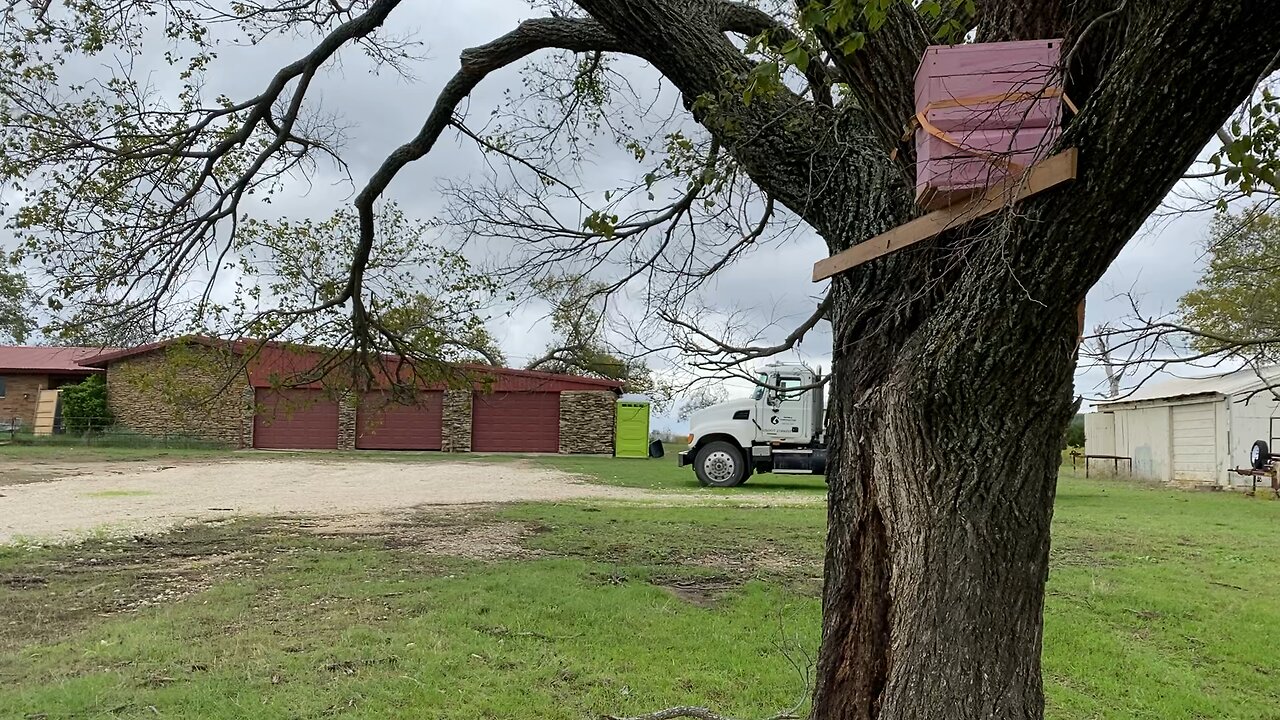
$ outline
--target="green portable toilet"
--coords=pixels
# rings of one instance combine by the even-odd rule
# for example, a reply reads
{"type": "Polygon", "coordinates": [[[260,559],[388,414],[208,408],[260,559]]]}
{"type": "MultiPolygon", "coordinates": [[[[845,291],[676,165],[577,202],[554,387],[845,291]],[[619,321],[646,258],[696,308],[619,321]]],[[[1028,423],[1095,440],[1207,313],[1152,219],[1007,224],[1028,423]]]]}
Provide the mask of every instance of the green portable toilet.
{"type": "Polygon", "coordinates": [[[634,395],[625,395],[617,402],[615,437],[615,457],[648,458],[650,409],[650,400],[644,396],[634,395]]]}

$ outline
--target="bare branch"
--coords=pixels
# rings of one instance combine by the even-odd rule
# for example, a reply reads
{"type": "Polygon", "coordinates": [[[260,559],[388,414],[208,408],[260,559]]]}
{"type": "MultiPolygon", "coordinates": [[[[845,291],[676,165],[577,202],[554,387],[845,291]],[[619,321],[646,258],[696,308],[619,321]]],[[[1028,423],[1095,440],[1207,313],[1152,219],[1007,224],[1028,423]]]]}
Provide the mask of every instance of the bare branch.
{"type": "MultiPolygon", "coordinates": [[[[374,240],[373,205],[402,168],[428,154],[444,129],[452,125],[456,108],[489,73],[518,61],[539,50],[556,48],[580,52],[624,51],[626,46],[594,20],[569,18],[543,18],[523,22],[517,29],[486,45],[464,51],[461,55],[461,68],[446,84],[422,127],[414,138],[391,153],[369,179],[354,201],[362,220],[350,279],[343,294],[347,298],[358,299],[364,271],[374,240]]],[[[357,301],[352,318],[358,325],[365,322],[363,309],[357,301]]]]}
{"type": "MultiPolygon", "coordinates": [[[[689,706],[680,706],[632,717],[624,717],[608,715],[603,716],[605,720],[673,720],[677,718],[692,718],[696,720],[732,720],[732,718],[718,714],[706,708],[689,706]]],[[[768,720],[790,720],[799,716],[787,713],[771,716],[768,720]]]]}

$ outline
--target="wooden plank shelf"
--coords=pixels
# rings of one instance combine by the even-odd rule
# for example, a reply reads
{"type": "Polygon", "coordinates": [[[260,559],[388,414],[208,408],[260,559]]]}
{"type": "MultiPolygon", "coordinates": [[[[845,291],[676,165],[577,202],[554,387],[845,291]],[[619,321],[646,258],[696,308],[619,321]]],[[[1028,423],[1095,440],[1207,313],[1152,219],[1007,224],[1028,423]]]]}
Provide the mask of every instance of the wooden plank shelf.
{"type": "Polygon", "coordinates": [[[1020,201],[1068,182],[1076,178],[1078,169],[1078,151],[1072,147],[1029,168],[1022,176],[1009,178],[1000,184],[989,188],[976,198],[962,203],[937,210],[816,263],[813,269],[813,282],[820,282],[870,261],[937,236],[949,230],[997,212],[1020,201]]]}

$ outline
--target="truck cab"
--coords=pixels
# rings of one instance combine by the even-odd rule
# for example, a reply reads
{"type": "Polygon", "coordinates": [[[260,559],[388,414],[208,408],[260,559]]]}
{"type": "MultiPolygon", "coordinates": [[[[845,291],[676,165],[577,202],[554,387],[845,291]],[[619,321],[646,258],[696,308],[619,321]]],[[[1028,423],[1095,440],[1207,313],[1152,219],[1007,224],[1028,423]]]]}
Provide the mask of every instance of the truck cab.
{"type": "Polygon", "coordinates": [[[760,369],[756,388],[750,397],[731,400],[699,410],[690,417],[689,450],[679,453],[678,464],[682,467],[691,466],[703,486],[734,487],[742,484],[754,472],[801,474],[821,474],[825,473],[826,447],[823,441],[825,406],[821,373],[799,364],[775,363],[760,369]]]}

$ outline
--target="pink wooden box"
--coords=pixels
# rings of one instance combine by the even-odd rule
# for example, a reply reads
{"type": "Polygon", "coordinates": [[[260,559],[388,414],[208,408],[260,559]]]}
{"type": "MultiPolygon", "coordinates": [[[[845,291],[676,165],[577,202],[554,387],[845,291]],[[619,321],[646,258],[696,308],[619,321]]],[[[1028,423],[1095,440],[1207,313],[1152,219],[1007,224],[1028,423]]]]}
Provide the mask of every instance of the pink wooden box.
{"type": "Polygon", "coordinates": [[[917,202],[930,210],[959,202],[1044,158],[1061,133],[1062,97],[1060,68],[1061,43],[1060,39],[929,47],[915,79],[917,179],[917,202]]]}

